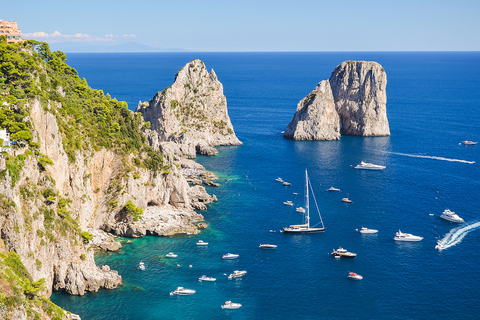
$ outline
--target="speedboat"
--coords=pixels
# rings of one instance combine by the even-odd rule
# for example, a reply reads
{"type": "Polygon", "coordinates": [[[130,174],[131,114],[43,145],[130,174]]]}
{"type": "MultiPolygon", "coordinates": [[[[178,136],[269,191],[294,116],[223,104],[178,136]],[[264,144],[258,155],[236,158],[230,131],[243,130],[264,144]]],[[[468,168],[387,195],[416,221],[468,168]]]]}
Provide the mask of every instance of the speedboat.
{"type": "Polygon", "coordinates": [[[269,244],[261,244],[260,243],[259,248],[264,249],[276,249],[277,247],[277,245],[269,244]]]}
{"type": "Polygon", "coordinates": [[[444,249],[445,249],[443,245],[444,244],[438,243],[435,247],[435,249],[438,249],[440,251],[444,249]]]}
{"type": "Polygon", "coordinates": [[[139,268],[141,270],[145,270],[145,267],[144,262],[140,262],[139,265],[138,269],[139,268]]]}
{"type": "Polygon", "coordinates": [[[239,303],[234,303],[230,301],[226,301],[224,305],[221,306],[222,309],[237,309],[241,307],[242,305],[239,303]]]}
{"type": "Polygon", "coordinates": [[[369,163],[368,163],[361,161],[361,162],[359,165],[355,166],[355,169],[372,170],[383,170],[387,167],[385,166],[377,165],[369,163]]]}
{"type": "Polygon", "coordinates": [[[276,179],[276,181],[281,182],[283,182],[283,179],[279,177],[276,179]]]}
{"type": "Polygon", "coordinates": [[[178,255],[173,253],[174,252],[170,252],[164,256],[168,257],[166,258],[174,258],[178,257],[178,255]]]}
{"type": "Polygon", "coordinates": [[[451,222],[461,223],[463,222],[465,221],[454,212],[446,208],[440,217],[451,222]]]}
{"type": "Polygon", "coordinates": [[[346,277],[348,278],[356,280],[362,280],[363,278],[364,277],[358,274],[353,272],[349,272],[349,275],[346,277]]]}
{"type": "Polygon", "coordinates": [[[357,254],[355,253],[349,252],[341,247],[338,247],[340,248],[336,250],[334,249],[332,253],[333,256],[338,257],[336,256],[347,258],[352,258],[356,257],[357,254]]]}
{"type": "Polygon", "coordinates": [[[364,227],[363,226],[359,232],[363,234],[371,234],[378,233],[378,230],[366,228],[364,227]]]}
{"type": "Polygon", "coordinates": [[[285,205],[293,206],[293,202],[289,200],[286,201],[282,203],[285,205]]]}
{"type": "Polygon", "coordinates": [[[342,201],[346,203],[351,203],[352,201],[350,199],[346,198],[342,198],[342,201]]]}
{"type": "Polygon", "coordinates": [[[400,231],[396,232],[396,236],[393,239],[396,241],[409,241],[411,242],[420,241],[424,238],[423,237],[417,236],[411,234],[405,233],[403,233],[399,230],[400,231]]]}
{"type": "Polygon", "coordinates": [[[283,185],[286,186],[291,186],[291,183],[287,182],[283,182],[283,185]]]}
{"type": "Polygon", "coordinates": [[[340,192],[341,190],[337,188],[334,188],[333,186],[328,189],[326,190],[329,191],[340,192]]]}
{"type": "Polygon", "coordinates": [[[223,259],[235,259],[239,257],[239,255],[238,254],[234,254],[228,253],[222,256],[223,259]]]}
{"type": "Polygon", "coordinates": [[[204,246],[208,245],[208,242],[204,242],[203,240],[200,240],[195,244],[200,246],[204,246]]]}
{"type": "Polygon", "coordinates": [[[241,277],[247,273],[247,271],[241,271],[235,270],[233,273],[228,276],[229,281],[230,280],[234,278],[238,278],[241,277]]]}
{"type": "Polygon", "coordinates": [[[305,209],[302,207],[298,207],[297,209],[296,207],[296,212],[305,213],[305,209]]]}
{"type": "Polygon", "coordinates": [[[213,282],[216,281],[216,278],[210,277],[205,276],[207,275],[201,275],[203,276],[199,278],[199,280],[200,282],[205,281],[213,282]]]}
{"type": "Polygon", "coordinates": [[[479,142],[475,142],[466,140],[461,142],[465,145],[475,145],[479,142]]]}
{"type": "Polygon", "coordinates": [[[195,293],[196,291],[192,289],[186,289],[182,287],[178,287],[177,289],[171,292],[170,293],[171,296],[176,295],[190,295],[195,293]]]}

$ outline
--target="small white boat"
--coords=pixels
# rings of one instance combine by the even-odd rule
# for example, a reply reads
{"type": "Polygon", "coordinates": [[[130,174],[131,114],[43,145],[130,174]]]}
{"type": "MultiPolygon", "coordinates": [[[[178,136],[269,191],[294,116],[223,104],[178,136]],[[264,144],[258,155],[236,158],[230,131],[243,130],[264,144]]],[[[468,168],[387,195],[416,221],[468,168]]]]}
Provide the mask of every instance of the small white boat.
{"type": "Polygon", "coordinates": [[[171,296],[176,295],[190,295],[195,293],[196,291],[192,289],[186,289],[182,287],[178,287],[177,289],[171,292],[170,293],[171,296]]]}
{"type": "Polygon", "coordinates": [[[466,140],[461,142],[465,145],[475,145],[479,142],[470,141],[466,140]]]}
{"type": "Polygon", "coordinates": [[[138,269],[139,268],[141,270],[145,270],[145,267],[144,262],[140,262],[139,265],[138,269]]]}
{"type": "Polygon", "coordinates": [[[276,180],[276,181],[280,182],[284,182],[282,178],[278,177],[276,180]]]}
{"type": "Polygon", "coordinates": [[[405,233],[403,233],[399,230],[400,231],[396,232],[396,236],[393,239],[396,241],[405,241],[414,242],[423,240],[423,237],[417,236],[411,234],[405,233]]]}
{"type": "Polygon", "coordinates": [[[337,188],[334,188],[333,186],[328,189],[327,190],[327,191],[336,192],[340,192],[341,190],[337,188]]]}
{"type": "Polygon", "coordinates": [[[276,249],[277,247],[277,245],[267,244],[261,244],[260,243],[259,248],[264,249],[276,249]]]}
{"type": "Polygon", "coordinates": [[[464,219],[460,217],[454,212],[446,208],[440,217],[441,218],[451,222],[460,223],[464,222],[464,219]]]}
{"type": "Polygon", "coordinates": [[[212,282],[216,281],[216,278],[210,277],[205,276],[207,275],[202,275],[202,277],[201,277],[197,280],[201,282],[204,281],[212,282]]]}
{"type": "Polygon", "coordinates": [[[444,249],[445,249],[443,245],[444,244],[438,243],[435,247],[435,249],[438,249],[440,251],[444,249]]]}
{"type": "Polygon", "coordinates": [[[174,252],[170,252],[164,256],[168,257],[166,258],[174,258],[178,257],[178,255],[173,253],[174,252]]]}
{"type": "Polygon", "coordinates": [[[387,167],[385,166],[377,165],[369,163],[368,163],[361,161],[361,162],[359,165],[355,166],[355,169],[372,170],[383,170],[387,167]]]}
{"type": "Polygon", "coordinates": [[[352,201],[348,198],[342,198],[342,201],[346,203],[351,203],[352,201]]]}
{"type": "Polygon", "coordinates": [[[289,200],[286,201],[282,203],[285,205],[293,206],[293,202],[289,200]]]}
{"type": "Polygon", "coordinates": [[[366,228],[364,227],[363,226],[359,232],[363,234],[371,234],[378,233],[378,230],[366,228]]]}
{"type": "Polygon", "coordinates": [[[235,259],[239,257],[239,255],[238,254],[234,254],[228,253],[222,256],[223,259],[235,259]]]}
{"type": "Polygon", "coordinates": [[[239,303],[234,303],[230,301],[226,301],[224,305],[221,306],[222,309],[237,309],[241,307],[242,305],[239,303]]]}
{"type": "Polygon", "coordinates": [[[349,252],[341,247],[338,247],[340,248],[336,250],[334,249],[332,253],[333,256],[338,257],[336,256],[347,258],[355,258],[357,254],[355,253],[349,252]]]}
{"type": "Polygon", "coordinates": [[[296,212],[305,213],[305,208],[301,207],[297,207],[296,210],[296,212]]]}
{"type": "Polygon", "coordinates": [[[275,233],[277,231],[273,230],[268,231],[271,233],[275,233]]]}
{"type": "Polygon", "coordinates": [[[233,273],[228,276],[229,281],[230,280],[234,278],[239,278],[246,274],[248,272],[246,271],[241,271],[235,270],[233,273]]]}
{"type": "Polygon", "coordinates": [[[208,245],[208,242],[204,242],[203,240],[200,240],[195,244],[200,246],[204,246],[208,245]]]}
{"type": "Polygon", "coordinates": [[[349,272],[349,273],[347,277],[348,278],[356,280],[362,280],[363,278],[362,276],[358,274],[353,272],[349,272]]]}
{"type": "Polygon", "coordinates": [[[286,186],[291,186],[291,183],[287,182],[283,182],[283,185],[286,186]]]}

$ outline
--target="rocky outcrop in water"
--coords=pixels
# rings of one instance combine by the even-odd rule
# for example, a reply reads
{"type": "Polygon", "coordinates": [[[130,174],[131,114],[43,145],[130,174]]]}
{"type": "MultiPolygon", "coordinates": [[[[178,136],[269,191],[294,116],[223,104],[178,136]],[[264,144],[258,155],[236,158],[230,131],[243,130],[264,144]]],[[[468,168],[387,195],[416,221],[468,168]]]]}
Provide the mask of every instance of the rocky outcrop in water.
{"type": "Polygon", "coordinates": [[[335,68],[329,80],[320,82],[312,92],[298,104],[296,114],[283,135],[287,138],[298,140],[337,140],[342,135],[367,136],[383,136],[390,135],[389,125],[386,113],[386,73],[381,65],[375,62],[359,61],[346,61],[335,68]]]}
{"type": "Polygon", "coordinates": [[[209,155],[215,155],[218,151],[213,147],[224,145],[240,145],[241,143],[235,135],[230,119],[228,115],[226,98],[223,93],[223,87],[213,70],[209,74],[202,60],[192,60],[179,71],[172,86],[156,94],[150,102],[139,103],[136,111],[141,112],[145,120],[151,122],[151,130],[157,133],[157,136],[148,134],[151,144],[161,144],[161,150],[168,150],[170,154],[174,154],[180,157],[194,158],[196,154],[209,155]]]}

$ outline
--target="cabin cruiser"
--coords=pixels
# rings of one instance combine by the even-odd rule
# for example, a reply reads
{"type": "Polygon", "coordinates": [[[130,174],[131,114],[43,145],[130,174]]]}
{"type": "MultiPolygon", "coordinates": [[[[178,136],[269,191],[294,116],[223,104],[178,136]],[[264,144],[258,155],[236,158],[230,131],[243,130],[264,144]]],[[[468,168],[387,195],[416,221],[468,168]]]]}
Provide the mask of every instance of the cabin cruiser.
{"type": "Polygon", "coordinates": [[[291,183],[287,182],[283,182],[283,185],[286,186],[291,186],[291,183]]]}
{"type": "Polygon", "coordinates": [[[174,252],[170,252],[164,256],[168,257],[166,258],[174,258],[178,257],[178,255],[173,253],[174,252]]]}
{"type": "Polygon", "coordinates": [[[269,244],[261,244],[260,243],[259,248],[266,249],[276,249],[277,247],[277,245],[269,244]]]}
{"type": "Polygon", "coordinates": [[[280,182],[284,182],[282,178],[278,177],[276,180],[276,181],[280,182]]]}
{"type": "Polygon", "coordinates": [[[342,201],[346,203],[351,203],[352,201],[350,199],[346,198],[342,198],[342,201]]]}
{"type": "Polygon", "coordinates": [[[400,231],[396,232],[396,236],[393,239],[396,241],[409,241],[411,242],[420,241],[424,238],[423,237],[417,236],[411,234],[405,233],[403,233],[399,230],[400,231]]]}
{"type": "Polygon", "coordinates": [[[378,230],[366,228],[364,227],[363,226],[359,232],[363,234],[371,234],[378,233],[378,230]]]}
{"type": "Polygon", "coordinates": [[[461,142],[465,145],[475,145],[479,142],[475,142],[466,140],[461,142]]]}
{"type": "Polygon", "coordinates": [[[234,254],[228,253],[222,256],[223,259],[235,259],[239,257],[239,255],[238,254],[234,254]]]}
{"type": "Polygon", "coordinates": [[[377,165],[369,163],[368,163],[361,161],[361,162],[359,165],[355,166],[355,169],[372,170],[383,170],[387,167],[385,166],[377,165]]]}
{"type": "Polygon", "coordinates": [[[224,305],[221,306],[222,309],[237,309],[241,307],[242,305],[239,303],[234,303],[230,301],[226,301],[224,305]]]}
{"type": "Polygon", "coordinates": [[[195,244],[200,246],[204,246],[208,245],[208,242],[204,242],[203,240],[200,240],[195,244]]]}
{"type": "Polygon", "coordinates": [[[288,200],[282,203],[285,205],[293,206],[293,202],[290,200],[288,200]]]}
{"type": "Polygon", "coordinates": [[[348,258],[352,258],[356,257],[357,254],[355,253],[349,252],[341,247],[338,247],[340,248],[336,250],[334,249],[332,253],[335,257],[339,256],[340,257],[348,258]]]}
{"type": "Polygon", "coordinates": [[[171,296],[176,295],[190,295],[195,293],[196,291],[192,289],[186,289],[182,287],[178,287],[177,289],[171,292],[170,293],[171,296]]]}
{"type": "Polygon", "coordinates": [[[364,277],[358,274],[353,272],[349,272],[349,275],[346,277],[348,278],[356,280],[362,280],[363,278],[364,277]]]}
{"type": "Polygon", "coordinates": [[[229,281],[230,280],[234,278],[238,278],[241,277],[247,273],[247,271],[241,271],[235,270],[233,273],[228,276],[229,281]]]}
{"type": "Polygon", "coordinates": [[[296,212],[305,213],[305,209],[302,207],[297,207],[296,210],[296,212]]]}
{"type": "Polygon", "coordinates": [[[446,208],[440,217],[451,222],[461,223],[463,222],[465,221],[454,212],[446,208]]]}
{"type": "Polygon", "coordinates": [[[139,265],[138,269],[139,268],[141,270],[145,270],[145,267],[144,262],[140,262],[139,265]]]}
{"type": "Polygon", "coordinates": [[[201,277],[197,280],[201,282],[203,281],[207,281],[211,282],[216,281],[216,278],[210,277],[205,276],[207,275],[202,275],[202,277],[201,277]]]}
{"type": "Polygon", "coordinates": [[[337,188],[334,188],[333,186],[328,189],[327,190],[327,191],[340,192],[341,190],[337,188]]]}

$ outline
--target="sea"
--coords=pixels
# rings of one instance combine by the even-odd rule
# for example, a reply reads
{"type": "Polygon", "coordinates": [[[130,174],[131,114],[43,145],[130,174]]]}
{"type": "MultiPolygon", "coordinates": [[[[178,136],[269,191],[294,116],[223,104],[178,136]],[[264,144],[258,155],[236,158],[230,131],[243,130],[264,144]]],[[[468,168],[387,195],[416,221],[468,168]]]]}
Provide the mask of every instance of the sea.
{"type": "MultiPolygon", "coordinates": [[[[158,92],[171,85],[178,70],[193,59],[201,59],[209,70],[213,68],[223,85],[230,117],[241,146],[219,147],[217,157],[198,156],[196,160],[218,176],[219,187],[206,188],[220,200],[201,212],[209,226],[199,234],[132,239],[116,252],[97,252],[96,261],[99,266],[108,265],[122,275],[123,286],[75,297],[58,291],[52,295],[53,302],[86,319],[397,319],[480,319],[480,145],[465,146],[463,140],[480,141],[480,52],[352,52],[187,53],[72,53],[67,55],[68,62],[91,86],[127,103],[134,111],[139,101],[148,101],[158,92]],[[293,117],[298,102],[312,91],[320,80],[328,79],[336,66],[347,60],[377,61],[387,73],[387,113],[391,137],[364,137],[342,136],[339,141],[294,141],[284,139],[282,133],[293,117]],[[285,226],[302,223],[302,214],[294,210],[304,202],[305,169],[307,170],[326,231],[319,234],[292,235],[278,232],[285,226]],[[400,243],[392,240],[398,230],[423,237],[423,241],[400,243]],[[463,218],[466,223],[458,225],[441,219],[440,214],[448,208],[463,218]],[[335,259],[330,253],[339,246],[357,254],[355,259],[335,259]],[[361,161],[387,166],[383,171],[354,170],[361,161]],[[192,296],[169,296],[179,286],[196,290],[192,296]],[[227,301],[242,303],[238,310],[225,310],[220,307],[227,301]],[[246,270],[248,274],[237,280],[226,279],[235,270],[246,270]],[[377,234],[363,235],[356,231],[362,227],[377,229],[377,234]],[[362,281],[347,279],[349,271],[363,275],[362,281]],[[263,243],[276,244],[278,249],[263,250],[258,247],[263,243]],[[198,282],[202,275],[216,277],[216,282],[198,282]],[[236,260],[222,260],[225,253],[240,254],[236,260]],[[446,249],[439,251],[434,246],[443,239],[446,249]],[[292,184],[286,187],[275,179],[279,177],[292,184]],[[198,240],[209,242],[208,246],[196,246],[198,240]],[[168,252],[178,254],[177,258],[165,258],[168,252]],[[326,192],[332,185],[342,192],[326,192]],[[147,268],[142,271],[137,267],[142,260],[147,268]],[[347,196],[353,203],[341,202],[347,196]],[[283,205],[289,199],[295,206],[283,205]]],[[[320,221],[311,196],[311,220],[314,225],[320,221]]]]}

